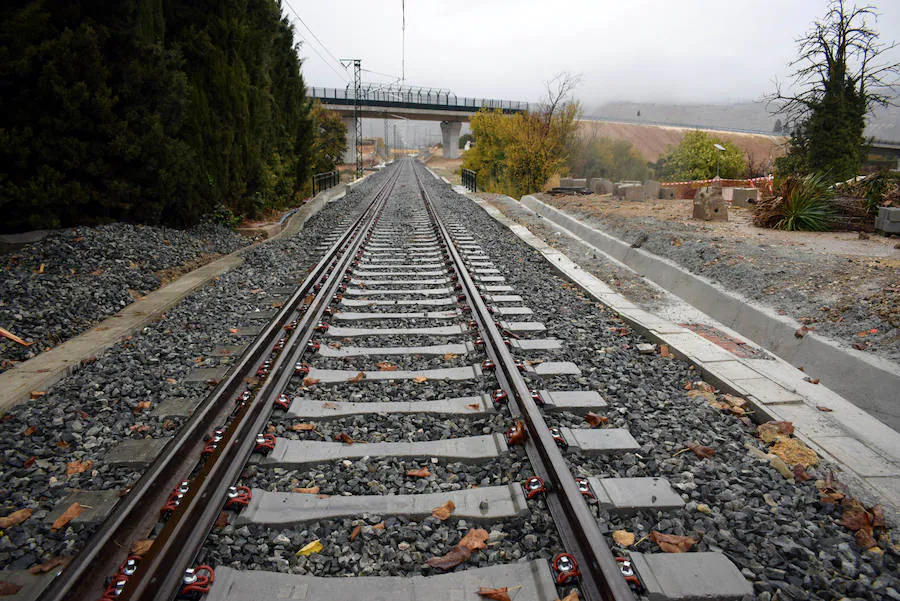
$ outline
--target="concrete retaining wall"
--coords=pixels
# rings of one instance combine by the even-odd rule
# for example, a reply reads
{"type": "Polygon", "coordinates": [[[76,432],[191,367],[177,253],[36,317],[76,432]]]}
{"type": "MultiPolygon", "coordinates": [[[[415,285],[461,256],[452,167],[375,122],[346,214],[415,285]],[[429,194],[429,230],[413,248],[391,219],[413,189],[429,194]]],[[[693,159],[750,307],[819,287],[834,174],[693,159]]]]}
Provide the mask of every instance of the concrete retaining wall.
{"type": "Polygon", "coordinates": [[[653,282],[795,366],[803,366],[824,384],[896,430],[900,430],[900,368],[887,360],[850,349],[844,349],[828,339],[810,332],[798,340],[794,335],[800,324],[767,308],[751,305],[746,299],[721,288],[709,280],[692,274],[679,266],[644,250],[631,248],[629,244],[587,225],[532,196],[523,196],[521,203],[538,214],[567,229],[626,265],[653,282]]]}

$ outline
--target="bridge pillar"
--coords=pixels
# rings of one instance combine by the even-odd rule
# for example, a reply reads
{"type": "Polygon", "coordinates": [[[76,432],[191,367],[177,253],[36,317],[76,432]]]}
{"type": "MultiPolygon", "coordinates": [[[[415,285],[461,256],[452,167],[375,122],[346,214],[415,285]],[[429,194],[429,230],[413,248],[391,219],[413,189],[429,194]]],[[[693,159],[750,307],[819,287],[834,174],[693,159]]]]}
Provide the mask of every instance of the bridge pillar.
{"type": "Polygon", "coordinates": [[[449,159],[454,159],[459,157],[459,150],[458,146],[461,128],[462,123],[457,121],[441,121],[442,141],[442,157],[449,159]]]}
{"type": "Polygon", "coordinates": [[[352,117],[342,117],[342,121],[346,127],[346,147],[344,152],[343,161],[346,164],[351,164],[355,165],[356,161],[356,134],[355,119],[352,117]]]}

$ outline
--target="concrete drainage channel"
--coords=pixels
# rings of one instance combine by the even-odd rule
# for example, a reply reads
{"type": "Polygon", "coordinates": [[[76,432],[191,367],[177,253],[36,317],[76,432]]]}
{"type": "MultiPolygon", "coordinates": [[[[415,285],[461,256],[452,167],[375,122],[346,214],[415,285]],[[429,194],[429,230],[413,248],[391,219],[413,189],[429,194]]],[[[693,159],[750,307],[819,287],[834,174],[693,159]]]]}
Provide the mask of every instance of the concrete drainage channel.
{"type": "Polygon", "coordinates": [[[841,348],[837,344],[812,332],[799,339],[793,334],[802,325],[772,311],[755,305],[699,276],[694,275],[675,264],[593,228],[532,196],[524,196],[520,203],[539,215],[565,228],[648,279],[793,365],[803,365],[821,376],[822,383],[895,429],[900,431],[900,368],[888,361],[859,351],[841,348]]]}

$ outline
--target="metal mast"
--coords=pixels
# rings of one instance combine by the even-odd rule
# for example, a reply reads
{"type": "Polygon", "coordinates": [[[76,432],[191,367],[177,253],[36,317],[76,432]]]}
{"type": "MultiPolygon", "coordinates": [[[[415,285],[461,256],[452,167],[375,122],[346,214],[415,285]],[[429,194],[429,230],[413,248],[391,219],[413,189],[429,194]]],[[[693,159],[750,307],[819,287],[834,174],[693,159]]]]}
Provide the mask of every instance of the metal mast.
{"type": "Polygon", "coordinates": [[[356,140],[356,177],[361,177],[363,168],[362,149],[362,131],[361,110],[360,106],[361,98],[361,59],[341,59],[342,64],[346,63],[348,64],[352,63],[354,71],[354,78],[353,82],[354,88],[354,121],[356,140]]]}

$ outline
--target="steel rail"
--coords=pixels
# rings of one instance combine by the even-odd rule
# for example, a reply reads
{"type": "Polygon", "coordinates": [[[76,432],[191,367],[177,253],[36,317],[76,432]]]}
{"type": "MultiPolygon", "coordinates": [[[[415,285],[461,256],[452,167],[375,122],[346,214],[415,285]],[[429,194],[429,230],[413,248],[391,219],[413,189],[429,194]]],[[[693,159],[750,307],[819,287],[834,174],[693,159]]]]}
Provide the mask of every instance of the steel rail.
{"type": "MultiPolygon", "coordinates": [[[[373,208],[397,179],[394,175],[376,193],[371,204],[328,250],[277,314],[236,362],[234,368],[215,387],[135,484],[130,489],[87,542],[84,548],[39,597],[40,601],[94,601],[101,595],[107,579],[114,575],[127,557],[133,541],[145,538],[159,521],[158,509],[164,505],[170,492],[195,469],[206,443],[206,436],[216,427],[226,422],[234,409],[233,400],[244,385],[244,378],[255,370],[270,353],[273,345],[282,335],[284,328],[301,309],[305,299],[319,281],[326,276],[330,266],[359,230],[369,222],[374,214],[373,208]]],[[[145,559],[159,555],[159,547],[155,544],[142,560],[140,573],[147,573],[145,559]]],[[[192,487],[179,510],[195,497],[197,491],[192,487]]],[[[183,568],[171,577],[179,582],[184,572],[183,568]]],[[[227,446],[222,440],[217,449],[218,457],[227,446]]],[[[181,512],[177,510],[169,521],[174,525],[181,512]]],[[[153,589],[142,598],[155,598],[157,590],[153,589]]],[[[155,540],[164,541],[165,528],[155,540]]],[[[121,599],[127,599],[130,591],[126,590],[121,599]]],[[[246,442],[236,438],[231,443],[246,442]]],[[[221,510],[224,500],[215,507],[221,510]]],[[[282,353],[279,358],[283,359],[288,353],[282,353]]],[[[263,395],[257,394],[256,399],[261,400],[263,395]]]]}
{"type": "Polygon", "coordinates": [[[185,570],[190,567],[225,504],[229,487],[237,481],[255,447],[257,434],[263,432],[272,410],[273,398],[286,388],[294,373],[294,366],[301,358],[325,310],[341,283],[344,274],[354,259],[356,252],[373,228],[399,176],[399,168],[379,191],[366,211],[352,238],[343,246],[332,271],[323,275],[322,287],[300,319],[285,348],[274,363],[269,376],[227,434],[193,480],[189,496],[184,499],[157,537],[164,544],[154,546],[142,560],[122,596],[123,600],[146,601],[172,598],[180,591],[185,570]]]}
{"type": "Polygon", "coordinates": [[[596,519],[584,499],[540,411],[532,397],[531,390],[521,374],[501,332],[488,309],[436,207],[416,171],[416,180],[423,199],[447,248],[474,317],[484,337],[486,354],[496,365],[496,376],[502,388],[515,403],[508,405],[514,417],[521,417],[528,431],[525,449],[534,469],[547,485],[546,501],[566,549],[573,554],[581,570],[580,585],[584,598],[588,601],[634,601],[634,596],[603,537],[596,519]]]}

